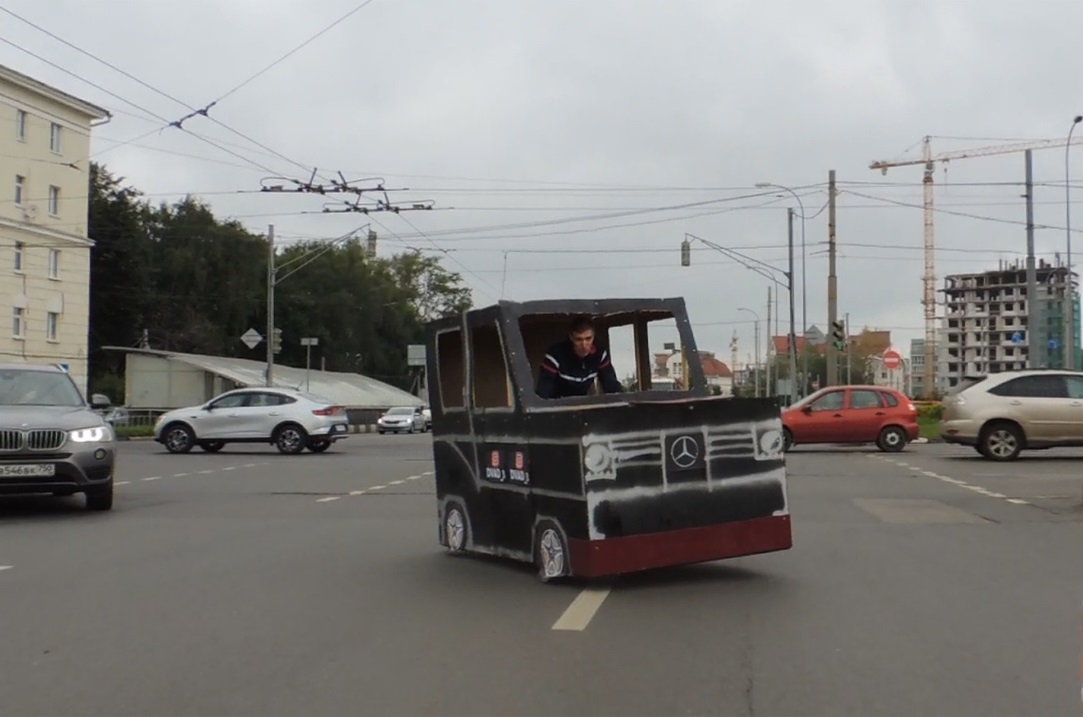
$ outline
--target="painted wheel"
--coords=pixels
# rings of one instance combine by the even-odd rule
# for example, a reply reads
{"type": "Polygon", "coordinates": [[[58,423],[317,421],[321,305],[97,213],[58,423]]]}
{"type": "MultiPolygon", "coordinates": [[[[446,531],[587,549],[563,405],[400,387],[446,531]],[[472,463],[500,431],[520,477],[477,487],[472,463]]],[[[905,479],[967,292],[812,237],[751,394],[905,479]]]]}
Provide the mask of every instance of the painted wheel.
{"type": "Polygon", "coordinates": [[[1008,461],[1017,458],[1022,449],[1024,440],[1022,432],[1015,426],[1009,423],[997,423],[984,430],[980,442],[983,457],[996,461],[1008,461]]]}
{"type": "Polygon", "coordinates": [[[450,504],[447,509],[444,524],[445,539],[450,553],[460,553],[465,551],[467,535],[467,527],[465,515],[461,508],[456,504],[450,504]]]}
{"type": "Polygon", "coordinates": [[[882,451],[889,452],[900,452],[907,444],[907,437],[903,429],[896,426],[888,426],[883,429],[880,434],[877,441],[878,446],[882,451]]]}
{"type": "Polygon", "coordinates": [[[553,523],[548,523],[539,528],[536,552],[536,558],[538,566],[540,579],[545,582],[563,577],[568,574],[568,563],[567,548],[560,532],[553,523]]]}

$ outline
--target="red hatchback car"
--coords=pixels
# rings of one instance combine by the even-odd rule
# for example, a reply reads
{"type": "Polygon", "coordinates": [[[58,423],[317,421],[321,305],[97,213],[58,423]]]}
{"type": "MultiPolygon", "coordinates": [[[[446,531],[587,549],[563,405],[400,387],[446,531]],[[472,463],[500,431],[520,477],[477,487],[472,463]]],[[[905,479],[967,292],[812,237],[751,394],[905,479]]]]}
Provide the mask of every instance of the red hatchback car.
{"type": "Polygon", "coordinates": [[[785,449],[797,444],[858,444],[875,443],[882,451],[891,452],[901,451],[907,443],[919,437],[917,410],[912,401],[899,391],[881,386],[854,385],[850,386],[833,386],[819,390],[782,411],[785,449]]]}

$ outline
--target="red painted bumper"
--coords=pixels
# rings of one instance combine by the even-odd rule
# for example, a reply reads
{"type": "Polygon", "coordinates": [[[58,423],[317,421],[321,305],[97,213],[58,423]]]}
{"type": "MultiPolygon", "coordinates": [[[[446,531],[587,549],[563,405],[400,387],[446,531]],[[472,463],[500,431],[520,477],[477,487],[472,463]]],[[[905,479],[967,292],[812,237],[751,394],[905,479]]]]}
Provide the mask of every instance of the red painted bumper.
{"type": "Polygon", "coordinates": [[[587,577],[595,577],[640,571],[656,568],[718,560],[784,550],[793,547],[790,515],[784,515],[702,527],[596,540],[569,539],[569,550],[573,575],[587,577]]]}

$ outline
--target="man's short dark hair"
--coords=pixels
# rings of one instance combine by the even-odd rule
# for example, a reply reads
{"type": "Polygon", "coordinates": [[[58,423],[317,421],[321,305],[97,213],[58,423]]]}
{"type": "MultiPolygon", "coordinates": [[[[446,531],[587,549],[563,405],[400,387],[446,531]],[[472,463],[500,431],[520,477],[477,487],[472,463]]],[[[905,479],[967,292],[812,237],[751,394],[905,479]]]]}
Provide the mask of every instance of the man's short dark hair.
{"type": "Polygon", "coordinates": [[[576,315],[571,321],[569,329],[570,333],[578,333],[589,330],[594,330],[593,321],[591,317],[587,315],[576,315]]]}

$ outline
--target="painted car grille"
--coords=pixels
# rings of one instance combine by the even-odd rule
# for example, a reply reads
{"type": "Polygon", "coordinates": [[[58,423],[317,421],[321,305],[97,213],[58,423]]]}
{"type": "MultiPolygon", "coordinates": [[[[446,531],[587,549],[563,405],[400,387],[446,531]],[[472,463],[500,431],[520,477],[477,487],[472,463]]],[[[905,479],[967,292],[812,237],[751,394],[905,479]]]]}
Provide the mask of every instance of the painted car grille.
{"type": "Polygon", "coordinates": [[[776,419],[730,427],[724,426],[712,426],[683,429],[677,428],[651,434],[638,433],[618,435],[589,435],[584,437],[582,443],[585,478],[587,482],[599,480],[615,480],[621,471],[653,468],[662,469],[667,459],[666,450],[667,442],[686,436],[693,436],[703,448],[703,460],[707,465],[718,460],[747,460],[764,461],[783,460],[781,422],[776,419]]]}

